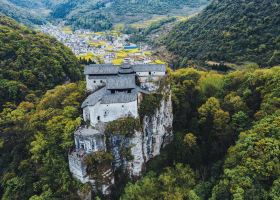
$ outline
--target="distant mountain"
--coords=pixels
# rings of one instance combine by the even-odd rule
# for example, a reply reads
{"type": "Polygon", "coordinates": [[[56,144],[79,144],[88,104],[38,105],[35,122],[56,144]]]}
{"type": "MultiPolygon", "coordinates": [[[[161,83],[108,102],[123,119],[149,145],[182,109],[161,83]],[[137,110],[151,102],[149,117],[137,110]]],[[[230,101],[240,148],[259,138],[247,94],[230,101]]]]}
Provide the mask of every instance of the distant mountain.
{"type": "Polygon", "coordinates": [[[6,102],[10,102],[16,104],[24,100],[33,96],[39,96],[47,90],[52,88],[67,81],[72,81],[79,80],[81,75],[78,62],[74,54],[62,44],[55,39],[38,32],[31,30],[26,27],[20,25],[12,19],[0,15],[0,111],[2,105],[6,102]]]}
{"type": "Polygon", "coordinates": [[[16,20],[17,21],[27,25],[40,24],[42,24],[46,22],[48,16],[52,9],[58,5],[64,2],[64,0],[39,0],[35,1],[31,0],[0,0],[0,13],[1,13],[16,20]]]}
{"type": "Polygon", "coordinates": [[[129,1],[123,0],[91,0],[87,1],[83,0],[71,1],[73,0],[69,0],[57,6],[52,13],[52,17],[56,19],[57,18],[64,19],[67,23],[72,25],[77,28],[85,28],[92,29],[97,31],[99,30],[110,29],[114,24],[121,23],[127,24],[142,21],[151,18],[156,15],[174,15],[183,14],[186,8],[194,8],[199,7],[208,3],[208,0],[158,0],[156,1],[152,0],[148,0],[144,1],[140,0],[129,1]]]}
{"type": "MultiPolygon", "coordinates": [[[[34,11],[28,8],[29,7],[24,7],[23,4],[18,4],[12,3],[16,0],[11,1],[5,0],[0,0],[0,13],[1,13],[14,19],[22,23],[27,24],[41,24],[45,22],[44,16],[43,18],[41,13],[41,15],[40,15],[34,11]]],[[[28,4],[25,5],[28,6],[26,5],[32,6],[38,6],[38,4],[32,3],[28,4]]]]}
{"type": "Polygon", "coordinates": [[[175,64],[178,66],[184,66],[191,61],[223,61],[235,63],[248,62],[255,62],[262,66],[271,66],[280,64],[280,0],[265,0],[261,1],[257,0],[214,0],[205,10],[196,17],[181,23],[174,28],[165,39],[164,43],[167,49],[177,57],[175,64]]]}

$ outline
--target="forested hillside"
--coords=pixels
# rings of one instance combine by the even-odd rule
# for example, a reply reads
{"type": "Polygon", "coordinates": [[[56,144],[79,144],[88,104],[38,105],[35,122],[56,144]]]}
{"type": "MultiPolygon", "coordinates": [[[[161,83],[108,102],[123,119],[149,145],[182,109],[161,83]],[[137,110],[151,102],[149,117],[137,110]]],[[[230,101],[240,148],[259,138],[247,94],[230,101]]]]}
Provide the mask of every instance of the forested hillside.
{"type": "Polygon", "coordinates": [[[41,16],[43,15],[39,15],[35,12],[29,9],[19,6],[15,4],[10,1],[6,0],[0,0],[0,14],[3,14],[12,18],[22,23],[30,25],[31,24],[41,24],[45,22],[45,19],[41,16]]]}
{"type": "Polygon", "coordinates": [[[69,48],[67,48],[55,39],[22,26],[9,18],[0,15],[0,110],[6,102],[17,104],[24,100],[33,98],[42,95],[46,90],[54,88],[56,85],[61,84],[67,81],[75,81],[81,79],[81,69],[76,58],[69,48]]]}
{"type": "MultiPolygon", "coordinates": [[[[212,72],[204,72],[191,69],[183,69],[170,73],[170,81],[173,94],[174,122],[174,140],[159,157],[149,163],[146,176],[135,183],[129,183],[125,188],[121,199],[125,200],[156,199],[211,199],[215,200],[234,199],[277,199],[279,195],[280,142],[279,138],[280,132],[279,89],[280,66],[269,69],[249,69],[223,75],[212,72]]],[[[85,86],[83,82],[79,82],[56,87],[54,90],[49,91],[40,99],[29,99],[22,102],[16,107],[6,107],[0,114],[0,152],[1,156],[0,164],[2,199],[20,200],[25,199],[78,199],[77,192],[85,193],[90,190],[90,186],[78,184],[69,173],[67,158],[68,149],[73,145],[73,132],[80,124],[80,104],[86,96],[84,92],[85,86]]],[[[123,193],[119,186],[119,192],[123,193]]]]}
{"type": "Polygon", "coordinates": [[[109,29],[111,28],[113,24],[119,23],[123,23],[127,24],[140,21],[151,18],[155,15],[166,15],[168,12],[168,15],[175,15],[183,11],[185,7],[197,8],[208,3],[208,0],[168,0],[152,1],[154,0],[142,1],[138,0],[134,1],[116,0],[117,1],[105,0],[99,0],[84,1],[82,0],[74,1],[69,0],[64,3],[57,6],[54,10],[52,14],[53,18],[59,18],[64,19],[75,28],[86,28],[91,29],[97,31],[109,29]]]}
{"type": "Polygon", "coordinates": [[[270,69],[249,69],[245,71],[238,71],[224,75],[211,72],[203,72],[192,69],[182,69],[171,73],[171,83],[173,94],[174,118],[174,125],[175,137],[173,143],[167,147],[164,153],[151,162],[146,176],[134,184],[128,184],[121,199],[126,200],[155,199],[209,199],[213,200],[240,199],[252,200],[261,199],[278,199],[280,195],[279,185],[280,177],[280,115],[279,96],[280,66],[270,69]]]}
{"type": "Polygon", "coordinates": [[[214,0],[202,13],[188,21],[181,23],[174,28],[164,40],[164,44],[169,51],[176,55],[178,59],[173,63],[177,66],[183,66],[193,61],[221,61],[234,63],[253,62],[257,63],[262,66],[273,66],[280,63],[280,11],[280,0],[265,1],[251,0],[214,0]]]}

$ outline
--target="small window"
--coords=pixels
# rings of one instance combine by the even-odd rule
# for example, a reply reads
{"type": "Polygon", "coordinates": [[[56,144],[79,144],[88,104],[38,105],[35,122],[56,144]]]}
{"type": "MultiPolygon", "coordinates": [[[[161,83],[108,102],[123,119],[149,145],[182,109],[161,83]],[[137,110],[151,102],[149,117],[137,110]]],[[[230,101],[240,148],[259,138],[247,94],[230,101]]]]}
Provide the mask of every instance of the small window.
{"type": "Polygon", "coordinates": [[[131,90],[128,90],[128,93],[131,93],[131,90]]]}
{"type": "Polygon", "coordinates": [[[103,83],[103,80],[100,80],[100,83],[103,83]]]}
{"type": "Polygon", "coordinates": [[[85,149],[85,148],[84,144],[81,144],[81,149],[85,149]]]}
{"type": "Polygon", "coordinates": [[[100,116],[99,117],[98,115],[97,120],[100,121],[100,116]]]}
{"type": "Polygon", "coordinates": [[[124,105],[122,105],[122,108],[124,108],[124,105]]]}
{"type": "Polygon", "coordinates": [[[149,72],[149,76],[150,75],[153,73],[149,72]]]}
{"type": "Polygon", "coordinates": [[[115,90],[111,90],[111,93],[114,94],[117,92],[115,90]]]}
{"type": "Polygon", "coordinates": [[[96,83],[96,81],[93,82],[96,83]]]}

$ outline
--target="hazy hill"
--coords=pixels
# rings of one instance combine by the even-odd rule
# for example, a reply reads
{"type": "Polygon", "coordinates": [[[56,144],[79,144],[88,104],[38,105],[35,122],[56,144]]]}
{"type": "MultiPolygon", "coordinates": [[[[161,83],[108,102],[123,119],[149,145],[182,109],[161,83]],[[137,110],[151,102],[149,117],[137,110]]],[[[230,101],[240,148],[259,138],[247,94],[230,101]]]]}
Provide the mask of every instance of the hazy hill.
{"type": "Polygon", "coordinates": [[[65,19],[68,24],[72,24],[74,27],[81,28],[89,28],[95,30],[102,30],[111,28],[113,24],[120,23],[125,23],[127,24],[144,20],[149,19],[156,15],[183,15],[188,13],[184,13],[185,8],[197,8],[201,6],[206,4],[209,0],[156,0],[158,1],[150,0],[143,1],[137,0],[133,1],[117,0],[94,0],[86,1],[82,0],[74,1],[68,0],[68,1],[57,6],[52,13],[52,17],[55,18],[65,19]]]}
{"type": "Polygon", "coordinates": [[[56,40],[45,35],[31,30],[17,23],[9,18],[0,15],[0,103],[0,110],[2,104],[6,102],[18,103],[24,100],[25,96],[32,94],[39,95],[43,92],[67,81],[72,80],[78,80],[81,74],[78,67],[78,63],[76,58],[70,50],[56,40]]]}
{"type": "Polygon", "coordinates": [[[249,61],[257,63],[263,66],[272,66],[280,63],[280,1],[278,0],[265,1],[251,0],[215,0],[200,14],[188,21],[181,23],[175,27],[165,39],[164,42],[168,50],[178,57],[176,65],[184,65],[191,60],[198,60],[224,61],[236,63],[249,61]]]}
{"type": "MultiPolygon", "coordinates": [[[[0,0],[0,13],[1,13],[14,19],[22,23],[27,24],[41,24],[45,22],[44,17],[41,16],[32,10],[28,9],[27,7],[23,7],[20,5],[15,4],[11,1],[5,0],[0,0]]],[[[36,5],[33,3],[29,5],[36,5]]]]}
{"type": "Polygon", "coordinates": [[[0,0],[0,13],[1,13],[14,19],[20,22],[28,25],[39,24],[45,23],[49,14],[53,8],[64,1],[65,0],[39,0],[35,1],[29,0],[0,0]]]}

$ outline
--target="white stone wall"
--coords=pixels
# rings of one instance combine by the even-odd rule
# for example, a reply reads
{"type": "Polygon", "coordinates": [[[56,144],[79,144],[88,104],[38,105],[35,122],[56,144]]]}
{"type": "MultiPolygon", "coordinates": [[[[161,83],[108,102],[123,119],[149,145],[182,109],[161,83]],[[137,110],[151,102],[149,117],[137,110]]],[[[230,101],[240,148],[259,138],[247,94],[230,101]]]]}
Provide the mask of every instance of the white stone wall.
{"type": "Polygon", "coordinates": [[[137,101],[132,101],[134,102],[125,103],[105,104],[98,103],[94,106],[90,106],[89,109],[90,121],[92,126],[94,126],[99,122],[98,120],[98,116],[100,121],[106,123],[106,122],[110,122],[129,115],[137,119],[138,115],[137,101]]]}
{"type": "Polygon", "coordinates": [[[84,109],[83,107],[83,118],[85,122],[90,121],[90,114],[89,107],[85,107],[84,109]]]}
{"type": "Polygon", "coordinates": [[[99,78],[91,79],[90,80],[89,75],[86,75],[87,90],[89,91],[93,91],[101,87],[102,85],[103,87],[106,83],[106,79],[99,78]]]}
{"type": "Polygon", "coordinates": [[[82,149],[87,153],[89,154],[90,153],[100,151],[105,149],[105,146],[103,137],[97,136],[99,137],[93,137],[95,136],[89,137],[83,137],[75,136],[75,145],[77,150],[82,149]]]}
{"type": "Polygon", "coordinates": [[[152,71],[150,72],[137,72],[136,74],[140,77],[155,76],[165,76],[166,73],[164,72],[158,72],[152,71]]]}
{"type": "Polygon", "coordinates": [[[86,168],[82,160],[83,159],[79,159],[75,156],[71,154],[68,156],[69,166],[70,171],[73,175],[73,176],[79,180],[83,183],[85,183],[89,181],[89,177],[88,177],[86,172],[86,168]]]}

